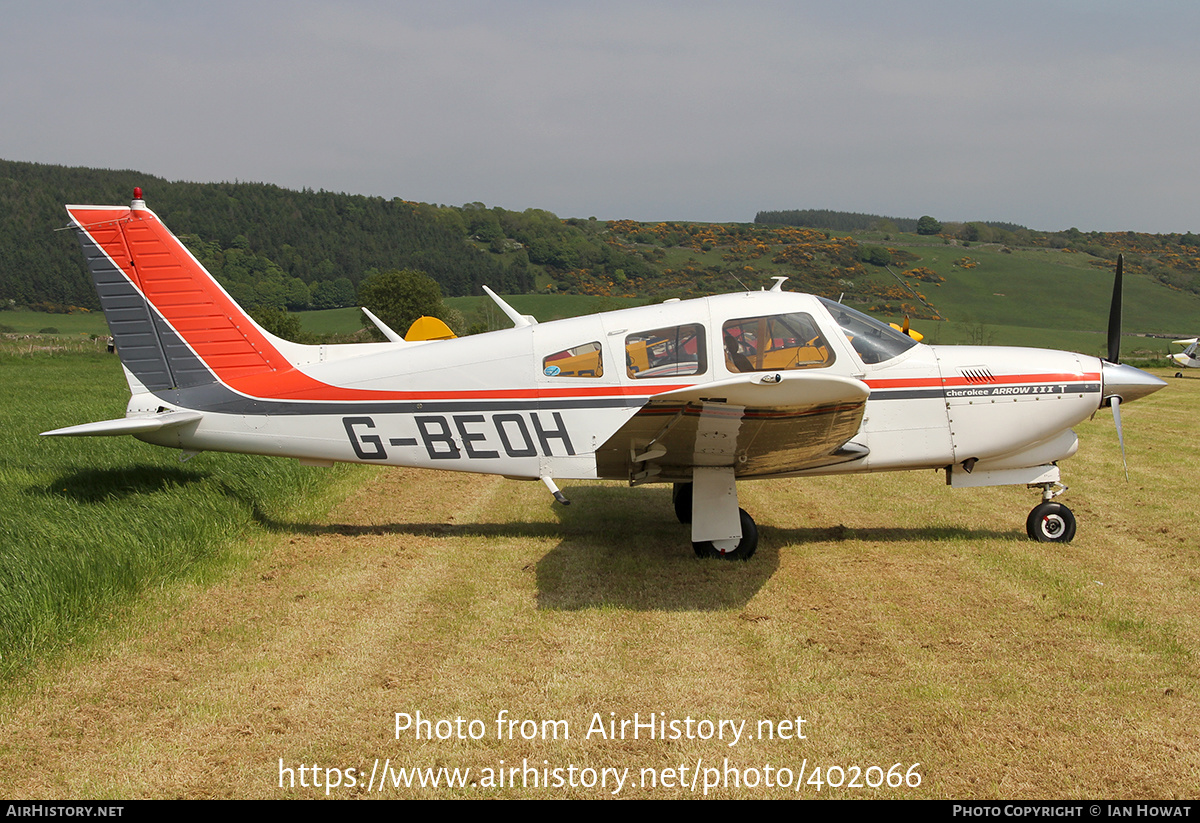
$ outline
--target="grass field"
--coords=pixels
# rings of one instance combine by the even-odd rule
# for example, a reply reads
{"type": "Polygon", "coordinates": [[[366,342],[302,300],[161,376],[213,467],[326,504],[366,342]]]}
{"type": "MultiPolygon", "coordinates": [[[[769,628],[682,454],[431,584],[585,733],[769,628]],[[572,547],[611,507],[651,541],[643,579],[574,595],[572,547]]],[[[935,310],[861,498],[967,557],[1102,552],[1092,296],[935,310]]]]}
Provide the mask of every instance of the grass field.
{"type": "MultiPolygon", "coordinates": [[[[899,248],[919,255],[919,260],[893,270],[922,266],[947,279],[943,284],[907,281],[952,322],[1042,330],[1103,331],[1106,325],[1112,287],[1112,263],[1105,268],[1096,267],[1090,255],[1046,249],[1004,249],[995,245],[947,245],[920,242],[914,234],[886,240],[868,235],[856,235],[859,242],[899,248]],[[956,265],[965,257],[974,262],[972,269],[956,265]]],[[[1131,263],[1125,277],[1124,328],[1127,332],[1190,336],[1200,314],[1200,296],[1171,289],[1136,271],[1131,263]]],[[[725,249],[717,248],[708,252],[677,248],[668,250],[664,265],[680,268],[692,259],[702,266],[724,266],[725,249]]],[[[739,274],[750,289],[769,284],[769,275],[788,275],[787,266],[775,265],[765,257],[752,261],[758,272],[739,274]]],[[[891,288],[897,280],[882,267],[866,266],[863,277],[891,288]]],[[[844,280],[840,282],[848,301],[854,304],[865,291],[861,282],[844,280]]],[[[732,278],[726,287],[730,292],[741,288],[732,278]]]]}
{"type": "Polygon", "coordinates": [[[934,472],[744,483],[740,500],[761,526],[761,548],[749,564],[697,560],[671,510],[669,488],[578,482],[564,485],[572,506],[553,505],[541,484],[397,469],[331,474],[283,461],[203,455],[180,467],[173,454],[126,439],[38,440],[40,429],[119,415],[125,394],[116,360],[100,353],[0,357],[6,384],[2,515],[7,541],[0,600],[6,609],[28,588],[53,604],[25,652],[40,654],[40,664],[9,673],[0,696],[0,766],[4,797],[365,797],[371,771],[389,768],[385,797],[718,797],[1193,798],[1200,790],[1200,573],[1200,525],[1186,495],[1200,447],[1188,423],[1200,402],[1200,379],[1173,380],[1170,388],[1123,409],[1131,479],[1125,482],[1109,415],[1078,426],[1082,449],[1062,467],[1080,532],[1069,546],[1032,543],[1023,522],[1037,495],[1020,487],[951,491],[934,472]],[[680,733],[671,739],[620,736],[620,723],[652,714],[680,733]],[[474,788],[421,787],[399,768],[428,768],[427,780],[470,768],[474,788]],[[432,721],[424,740],[396,727],[396,716],[432,721]],[[318,766],[334,787],[301,786],[301,766],[318,766]],[[18,549],[65,571],[23,571],[18,549]],[[530,768],[563,783],[532,788],[530,768]]]}
{"type": "MultiPolygon", "coordinates": [[[[921,284],[919,288],[947,318],[960,322],[982,322],[990,325],[1101,332],[1105,329],[1112,288],[1112,270],[1094,267],[1086,255],[1039,249],[1019,249],[1006,253],[993,246],[914,248],[922,257],[920,264],[947,278],[941,285],[921,284]],[[972,269],[957,268],[953,263],[967,256],[978,264],[972,269]]],[[[1194,327],[1200,314],[1200,297],[1171,290],[1145,276],[1126,273],[1124,296],[1124,330],[1131,333],[1181,334],[1194,327]]]]}
{"type": "Polygon", "coordinates": [[[269,460],[230,455],[203,455],[181,465],[177,452],[151,447],[130,438],[38,438],[39,432],[68,425],[123,416],[128,393],[118,360],[95,341],[68,343],[72,350],[35,348],[11,341],[0,348],[0,378],[5,386],[0,405],[5,425],[0,433],[0,519],[5,537],[0,553],[0,674],[11,674],[84,635],[140,591],[197,573],[203,575],[230,558],[230,547],[253,538],[259,518],[304,511],[354,470],[347,466],[330,471],[301,467],[293,461],[269,460]]]}
{"type": "Polygon", "coordinates": [[[54,314],[24,310],[0,311],[0,325],[10,327],[17,334],[35,334],[46,328],[56,328],[56,334],[70,336],[107,336],[109,332],[102,312],[84,312],[69,314],[54,314]]]}

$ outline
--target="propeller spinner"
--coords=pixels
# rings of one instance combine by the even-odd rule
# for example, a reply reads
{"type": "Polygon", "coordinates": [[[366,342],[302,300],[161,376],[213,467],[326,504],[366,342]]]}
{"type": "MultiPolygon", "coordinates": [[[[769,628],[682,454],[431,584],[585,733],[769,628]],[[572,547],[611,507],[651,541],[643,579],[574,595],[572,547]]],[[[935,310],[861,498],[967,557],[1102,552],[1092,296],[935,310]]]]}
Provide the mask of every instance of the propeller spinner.
{"type": "Polygon", "coordinates": [[[1150,394],[1167,385],[1164,381],[1139,369],[1119,363],[1121,327],[1122,323],[1123,255],[1118,255],[1109,318],[1107,337],[1107,356],[1102,362],[1102,406],[1106,405],[1111,407],[1118,436],[1127,481],[1128,472],[1120,413],[1121,402],[1130,402],[1150,394]]]}

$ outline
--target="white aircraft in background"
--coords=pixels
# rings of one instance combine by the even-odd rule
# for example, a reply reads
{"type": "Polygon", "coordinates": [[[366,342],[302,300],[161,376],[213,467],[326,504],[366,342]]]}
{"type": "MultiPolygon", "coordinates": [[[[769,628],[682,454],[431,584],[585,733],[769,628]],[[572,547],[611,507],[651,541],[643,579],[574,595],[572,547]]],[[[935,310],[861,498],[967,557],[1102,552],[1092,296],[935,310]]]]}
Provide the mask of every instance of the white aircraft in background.
{"type": "Polygon", "coordinates": [[[1158,391],[1165,381],[1116,362],[1120,319],[1120,262],[1110,319],[1108,360],[1067,352],[1005,347],[928,346],[852,308],[812,295],[784,292],[781,277],[769,291],[719,295],[538,324],[492,294],[515,327],[456,339],[407,341],[381,324],[390,343],[303,346],[274,337],[255,323],[146,206],[138,189],[130,207],[67,206],[97,288],[132,394],[125,417],[45,432],[68,436],[131,434],[144,441],[189,452],[210,450],[293,457],[318,466],[341,461],[479,472],[542,481],[560,503],[568,503],[555,481],[604,478],[640,484],[673,483],[676,515],[690,527],[697,555],[749,559],[759,541],[755,521],[737,505],[740,480],[939,468],[952,488],[1020,484],[1040,489],[1042,500],[1027,517],[1027,533],[1036,540],[1067,542],[1077,529],[1071,511],[1052,499],[1063,491],[1058,463],[1078,449],[1072,425],[1111,405],[1120,435],[1119,405],[1158,391]]]}
{"type": "MultiPolygon", "coordinates": [[[[1173,341],[1171,345],[1175,345],[1183,347],[1183,351],[1169,355],[1169,359],[1181,367],[1186,368],[1200,368],[1200,357],[1198,357],[1198,349],[1200,349],[1200,338],[1193,338],[1181,340],[1173,341]]],[[[1175,377],[1183,377],[1182,372],[1177,372],[1175,377]]]]}

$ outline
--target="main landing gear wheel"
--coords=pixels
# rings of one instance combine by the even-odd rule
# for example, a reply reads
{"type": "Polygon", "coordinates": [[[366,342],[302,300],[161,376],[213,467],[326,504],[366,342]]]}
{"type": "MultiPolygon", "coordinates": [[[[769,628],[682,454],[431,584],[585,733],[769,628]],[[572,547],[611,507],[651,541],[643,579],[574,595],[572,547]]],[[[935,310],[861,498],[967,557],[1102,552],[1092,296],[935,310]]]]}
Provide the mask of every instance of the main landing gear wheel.
{"type": "MultiPolygon", "coordinates": [[[[720,557],[731,560],[749,560],[757,550],[758,532],[754,519],[744,510],[739,508],[739,514],[742,537],[737,541],[711,541],[693,542],[693,549],[698,557],[720,557]]],[[[690,492],[690,484],[686,484],[690,492]]]]}
{"type": "Polygon", "coordinates": [[[681,524],[691,524],[692,518],[693,484],[689,483],[674,483],[672,491],[672,501],[677,518],[681,524]]]}
{"type": "Polygon", "coordinates": [[[1043,502],[1032,510],[1027,519],[1027,533],[1030,538],[1039,542],[1053,542],[1066,543],[1072,540],[1076,531],[1076,521],[1072,512],[1063,504],[1052,502],[1043,502]]]}

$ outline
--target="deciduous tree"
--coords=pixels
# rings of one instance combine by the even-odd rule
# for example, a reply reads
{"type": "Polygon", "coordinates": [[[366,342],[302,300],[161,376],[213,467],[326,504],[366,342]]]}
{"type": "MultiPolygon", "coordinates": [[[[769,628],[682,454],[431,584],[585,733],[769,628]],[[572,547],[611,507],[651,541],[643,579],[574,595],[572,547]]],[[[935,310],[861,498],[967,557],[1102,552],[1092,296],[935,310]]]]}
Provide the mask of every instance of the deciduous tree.
{"type": "MultiPolygon", "coordinates": [[[[438,284],[424,273],[413,269],[386,271],[372,275],[360,284],[358,292],[359,303],[370,310],[397,333],[403,335],[418,317],[426,315],[446,319],[446,310],[442,302],[442,294],[438,284]]],[[[364,315],[362,324],[379,340],[385,339],[364,315]]]]}
{"type": "Polygon", "coordinates": [[[920,235],[936,235],[942,232],[942,224],[932,216],[924,215],[917,221],[917,233],[920,235]]]}

